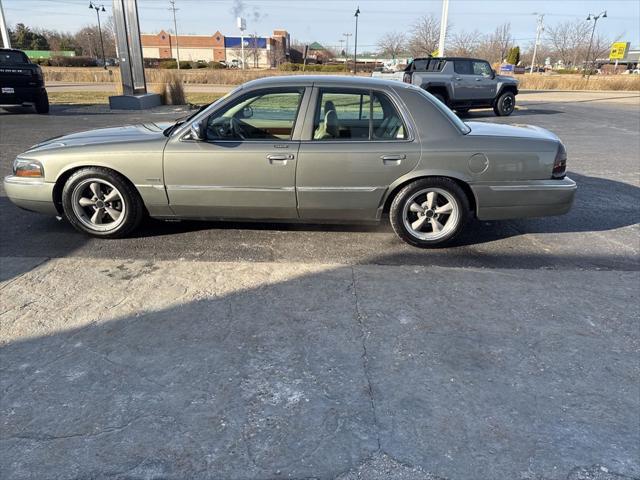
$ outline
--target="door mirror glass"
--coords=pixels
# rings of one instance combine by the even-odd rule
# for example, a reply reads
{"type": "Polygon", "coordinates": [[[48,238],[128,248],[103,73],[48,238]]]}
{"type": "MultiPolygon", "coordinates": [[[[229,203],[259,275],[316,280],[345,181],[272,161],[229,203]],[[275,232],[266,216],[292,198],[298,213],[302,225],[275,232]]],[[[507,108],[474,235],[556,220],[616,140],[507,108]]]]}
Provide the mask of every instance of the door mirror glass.
{"type": "Polygon", "coordinates": [[[253,116],[253,110],[251,106],[246,106],[242,109],[241,114],[241,118],[246,119],[252,118],[253,116]]]}
{"type": "Polygon", "coordinates": [[[198,121],[199,122],[193,122],[190,127],[190,135],[193,140],[203,140],[204,138],[203,132],[202,123],[198,121]]]}

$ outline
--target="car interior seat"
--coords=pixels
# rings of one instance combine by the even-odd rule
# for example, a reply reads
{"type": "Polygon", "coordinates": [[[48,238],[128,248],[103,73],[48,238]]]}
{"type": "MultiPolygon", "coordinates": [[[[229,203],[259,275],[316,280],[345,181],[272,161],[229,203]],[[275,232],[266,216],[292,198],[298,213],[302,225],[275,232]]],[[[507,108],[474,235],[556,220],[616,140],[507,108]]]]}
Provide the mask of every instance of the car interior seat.
{"type": "Polygon", "coordinates": [[[339,138],[339,122],[334,103],[330,100],[325,102],[324,107],[324,119],[319,125],[314,135],[314,139],[339,138]]]}

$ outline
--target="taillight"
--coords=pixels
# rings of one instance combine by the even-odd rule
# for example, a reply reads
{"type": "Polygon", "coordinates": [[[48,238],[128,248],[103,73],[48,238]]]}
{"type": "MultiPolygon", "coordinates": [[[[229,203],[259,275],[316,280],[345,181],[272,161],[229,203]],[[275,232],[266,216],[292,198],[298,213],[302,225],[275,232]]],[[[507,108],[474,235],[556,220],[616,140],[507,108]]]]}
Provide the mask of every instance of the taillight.
{"type": "Polygon", "coordinates": [[[552,179],[560,179],[564,178],[566,174],[566,170],[567,154],[564,146],[560,141],[557,153],[554,162],[552,173],[552,179]]]}

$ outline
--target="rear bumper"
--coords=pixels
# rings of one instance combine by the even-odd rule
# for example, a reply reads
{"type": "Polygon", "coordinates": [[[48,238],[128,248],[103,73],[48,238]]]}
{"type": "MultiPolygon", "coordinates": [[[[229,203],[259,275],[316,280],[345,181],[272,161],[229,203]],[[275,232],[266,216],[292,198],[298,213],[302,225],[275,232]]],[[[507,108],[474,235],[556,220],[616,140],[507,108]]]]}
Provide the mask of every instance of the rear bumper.
{"type": "Polygon", "coordinates": [[[512,182],[501,182],[488,185],[484,184],[470,185],[476,200],[476,212],[479,220],[497,220],[530,217],[538,217],[560,215],[567,213],[572,206],[577,186],[575,182],[566,176],[563,180],[539,180],[512,182]]]}
{"type": "Polygon", "coordinates": [[[53,195],[54,183],[49,183],[32,179],[28,179],[12,176],[8,176],[4,178],[3,185],[8,198],[17,206],[23,209],[31,211],[53,215],[59,215],[53,201],[53,195]]]}
{"type": "Polygon", "coordinates": [[[0,89],[0,106],[5,105],[18,105],[35,103],[36,99],[45,91],[45,87],[14,87],[14,93],[1,93],[0,89]]]}

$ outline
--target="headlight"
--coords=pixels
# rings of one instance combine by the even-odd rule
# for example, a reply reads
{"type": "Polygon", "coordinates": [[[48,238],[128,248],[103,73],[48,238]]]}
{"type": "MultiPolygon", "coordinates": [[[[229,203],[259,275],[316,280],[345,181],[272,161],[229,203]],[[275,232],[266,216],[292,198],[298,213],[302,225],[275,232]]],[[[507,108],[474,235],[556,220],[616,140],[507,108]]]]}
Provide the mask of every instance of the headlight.
{"type": "Polygon", "coordinates": [[[18,177],[40,178],[44,177],[44,170],[42,165],[39,161],[35,160],[28,159],[16,158],[13,163],[13,174],[18,177]]]}

